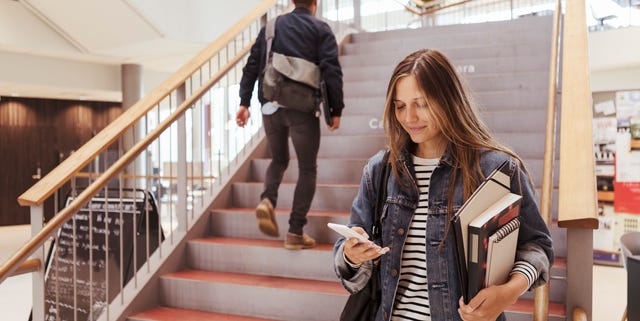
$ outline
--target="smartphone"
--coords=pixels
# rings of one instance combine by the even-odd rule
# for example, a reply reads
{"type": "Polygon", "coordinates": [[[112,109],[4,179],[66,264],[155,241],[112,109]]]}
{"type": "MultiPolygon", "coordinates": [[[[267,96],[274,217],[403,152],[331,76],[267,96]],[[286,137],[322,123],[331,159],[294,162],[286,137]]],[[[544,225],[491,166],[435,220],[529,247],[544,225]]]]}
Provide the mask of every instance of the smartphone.
{"type": "MultiPolygon", "coordinates": [[[[366,237],[353,230],[345,225],[333,223],[327,223],[328,227],[342,235],[347,238],[354,238],[358,239],[360,243],[365,243],[371,241],[366,237]]],[[[386,248],[380,248],[378,252],[381,255],[385,254],[390,250],[386,248]]]]}
{"type": "Polygon", "coordinates": [[[327,226],[333,230],[347,238],[355,238],[359,240],[359,242],[367,242],[369,241],[364,235],[360,234],[352,229],[345,225],[333,223],[327,223],[327,226]]]}

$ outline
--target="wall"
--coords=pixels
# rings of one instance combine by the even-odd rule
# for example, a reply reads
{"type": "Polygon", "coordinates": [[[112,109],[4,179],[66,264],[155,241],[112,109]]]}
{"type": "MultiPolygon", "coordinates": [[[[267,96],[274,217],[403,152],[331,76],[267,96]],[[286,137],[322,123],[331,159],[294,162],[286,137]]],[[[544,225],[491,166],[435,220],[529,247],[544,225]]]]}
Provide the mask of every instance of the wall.
{"type": "Polygon", "coordinates": [[[632,90],[640,88],[640,40],[640,27],[626,27],[628,28],[613,29],[601,31],[589,32],[589,60],[591,71],[591,88],[593,92],[624,90],[632,90]]]}
{"type": "MultiPolygon", "coordinates": [[[[113,103],[6,97],[0,97],[0,225],[29,224],[29,208],[18,206],[17,197],[36,182],[32,177],[40,166],[42,170],[42,175],[46,174],[60,162],[60,152],[65,157],[73,150],[77,149],[90,139],[93,133],[99,131],[121,114],[121,103],[113,103]]],[[[45,203],[46,213],[52,213],[53,201],[45,203]]]]}

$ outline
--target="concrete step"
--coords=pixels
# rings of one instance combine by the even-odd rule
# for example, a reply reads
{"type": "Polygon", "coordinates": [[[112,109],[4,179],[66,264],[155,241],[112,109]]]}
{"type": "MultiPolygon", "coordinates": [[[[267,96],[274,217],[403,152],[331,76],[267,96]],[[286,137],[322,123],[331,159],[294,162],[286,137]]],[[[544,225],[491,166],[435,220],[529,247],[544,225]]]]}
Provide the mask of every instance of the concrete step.
{"type": "MultiPolygon", "coordinates": [[[[366,165],[367,159],[364,158],[360,159],[318,159],[318,177],[317,182],[321,184],[359,184],[361,178],[364,165],[366,165]]],[[[527,167],[536,187],[540,187],[542,183],[542,179],[544,160],[540,158],[531,158],[524,160],[527,167]]],[[[251,169],[251,182],[264,182],[266,170],[270,162],[270,159],[253,159],[251,169]]],[[[283,182],[288,183],[296,183],[298,175],[297,158],[292,158],[289,163],[289,168],[284,172],[283,182]]],[[[554,166],[553,186],[557,188],[559,180],[558,167],[554,166]]],[[[557,158],[556,165],[560,161],[557,158]]]]}
{"type": "MultiPolygon", "coordinates": [[[[234,237],[273,240],[275,239],[264,235],[258,230],[255,214],[255,207],[259,201],[255,200],[251,205],[241,208],[213,209],[211,213],[210,222],[210,233],[212,236],[225,237],[234,237]]],[[[345,224],[349,223],[350,208],[350,204],[349,207],[338,210],[327,211],[311,210],[307,215],[308,223],[305,227],[305,232],[315,238],[318,243],[334,243],[339,236],[326,228],[326,224],[330,222],[345,224]]],[[[550,230],[551,236],[554,241],[553,245],[556,255],[560,257],[566,257],[566,229],[557,227],[557,223],[552,223],[550,230]]],[[[282,207],[276,209],[275,214],[276,219],[280,232],[280,236],[277,240],[283,240],[288,227],[288,223],[290,212],[290,207],[282,207]]],[[[558,189],[552,190],[552,207],[551,220],[555,222],[557,218],[558,189]]],[[[536,189],[536,196],[540,194],[540,189],[536,189]]],[[[539,196],[537,198],[539,204],[539,196]]]]}
{"type": "MultiPolygon", "coordinates": [[[[567,229],[565,228],[558,227],[557,222],[557,213],[552,218],[552,224],[549,229],[553,241],[553,245],[554,255],[557,257],[567,257],[567,229]]],[[[558,203],[555,200],[554,203],[558,203]]]]}
{"type": "MultiPolygon", "coordinates": [[[[530,56],[535,52],[550,52],[547,46],[542,46],[532,43],[504,43],[502,44],[487,46],[465,46],[444,48],[441,50],[451,61],[491,58],[507,58],[521,56],[530,56]]],[[[423,44],[415,44],[413,45],[408,45],[402,48],[388,50],[377,52],[365,52],[360,54],[344,55],[339,57],[342,68],[347,68],[369,66],[390,66],[394,67],[404,58],[413,51],[430,46],[423,44]]]]}
{"type": "MultiPolygon", "coordinates": [[[[252,206],[244,208],[233,208],[215,209],[211,210],[209,231],[210,235],[216,237],[239,238],[246,238],[275,241],[279,242],[281,246],[288,229],[288,223],[290,212],[290,208],[276,208],[275,213],[276,220],[280,233],[280,238],[275,238],[269,237],[261,233],[258,228],[255,212],[256,201],[252,206]]],[[[348,224],[350,208],[342,211],[320,211],[312,210],[307,215],[308,224],[304,228],[304,232],[310,235],[319,243],[324,243],[333,244],[338,239],[339,235],[328,228],[326,224],[330,222],[342,224],[348,224]]]]}
{"type": "Polygon", "coordinates": [[[546,90],[536,89],[538,90],[518,90],[514,91],[502,90],[495,90],[478,92],[474,92],[473,95],[482,110],[510,110],[533,109],[546,109],[547,103],[547,97],[546,90]]]}
{"type": "MultiPolygon", "coordinates": [[[[341,159],[323,158],[318,160],[318,171],[317,182],[321,184],[359,184],[362,174],[363,168],[367,161],[367,158],[355,159],[341,159]]],[[[251,167],[251,180],[257,182],[264,182],[267,168],[272,159],[253,159],[251,167]]],[[[298,159],[292,158],[287,169],[284,174],[283,182],[292,183],[296,182],[299,174],[298,167],[298,159]]]]}
{"type": "MultiPolygon", "coordinates": [[[[519,299],[516,303],[508,307],[505,313],[506,319],[510,321],[529,321],[533,320],[534,301],[530,299],[519,299]]],[[[547,318],[548,321],[566,321],[565,304],[559,303],[549,302],[549,312],[547,318]]]]}
{"type": "MultiPolygon", "coordinates": [[[[311,209],[318,211],[348,211],[352,204],[353,200],[357,194],[359,184],[317,184],[314,198],[311,204],[311,209]]],[[[259,200],[259,196],[263,190],[263,183],[253,183],[241,182],[233,184],[232,193],[234,207],[254,208],[259,200]]],[[[279,190],[279,195],[277,203],[277,208],[288,209],[292,207],[293,196],[295,188],[295,183],[281,183],[279,190]]]]}
{"type": "Polygon", "coordinates": [[[353,95],[345,96],[345,107],[342,112],[342,116],[348,116],[353,115],[375,117],[378,119],[377,126],[381,126],[380,123],[384,109],[386,88],[384,92],[380,92],[374,95],[367,97],[362,96],[358,97],[353,95]]]}
{"type": "MultiPolygon", "coordinates": [[[[280,320],[259,318],[235,315],[200,311],[165,307],[158,307],[138,314],[128,318],[131,321],[174,321],[178,320],[187,321],[208,321],[212,320],[223,321],[278,321],[280,320]]],[[[531,300],[522,299],[517,303],[509,307],[506,313],[508,319],[513,320],[530,321],[533,309],[531,300]]],[[[564,305],[551,302],[549,307],[550,311],[548,320],[553,321],[564,321],[564,305]]]]}
{"type": "MultiPolygon", "coordinates": [[[[340,312],[348,296],[347,292],[337,280],[332,282],[224,272],[195,270],[186,270],[179,272],[163,275],[160,280],[162,291],[161,304],[165,306],[193,310],[241,315],[250,315],[254,317],[278,320],[297,321],[301,320],[316,321],[333,321],[338,320],[340,312]]],[[[283,266],[292,262],[282,262],[283,266]]]]}
{"type": "MultiPolygon", "coordinates": [[[[386,137],[383,135],[365,135],[361,136],[326,136],[322,137],[318,154],[318,158],[351,159],[367,159],[386,146],[386,137]]],[[[293,146],[290,144],[290,150],[293,150],[293,146]]]]}
{"type": "MultiPolygon", "coordinates": [[[[566,259],[563,257],[561,257],[556,259],[552,267],[550,272],[551,278],[549,282],[549,301],[555,303],[562,303],[565,301],[566,297],[567,282],[566,281],[566,259]]],[[[519,299],[534,300],[535,296],[535,291],[526,291],[519,299]]]]}
{"type": "MultiPolygon", "coordinates": [[[[500,142],[506,145],[516,152],[518,155],[524,159],[537,158],[543,157],[544,153],[544,143],[545,133],[494,133],[494,137],[500,142]]],[[[557,159],[560,157],[559,152],[559,144],[557,144],[555,154],[557,159]]]]}
{"type": "MultiPolygon", "coordinates": [[[[466,33],[459,33],[454,36],[447,33],[435,33],[430,30],[424,30],[423,34],[415,35],[400,35],[394,38],[367,41],[362,43],[356,36],[352,43],[346,44],[343,48],[343,55],[355,55],[373,52],[379,52],[391,49],[408,52],[423,48],[436,48],[442,51],[452,48],[491,46],[500,45],[506,43],[521,43],[536,44],[533,46],[550,48],[551,30],[544,32],[537,30],[526,32],[519,30],[506,30],[501,32],[489,33],[480,30],[466,33]]],[[[535,52],[538,50],[531,50],[535,52]]]]}
{"type": "Polygon", "coordinates": [[[383,125],[381,120],[383,112],[383,104],[376,106],[372,106],[367,114],[359,114],[343,113],[340,122],[340,128],[333,131],[329,131],[326,126],[321,126],[321,132],[323,136],[348,136],[355,135],[353,136],[370,135],[384,135],[383,125]]]}
{"type": "MultiPolygon", "coordinates": [[[[547,95],[539,89],[537,90],[495,90],[475,92],[472,89],[471,96],[474,98],[481,112],[492,111],[505,111],[512,110],[516,111],[542,109],[546,110],[547,102],[547,95]]],[[[384,91],[370,94],[366,96],[359,96],[351,95],[345,99],[345,108],[342,115],[371,115],[371,109],[376,109],[375,113],[380,114],[384,108],[386,89],[384,91]]]]}
{"type": "MultiPolygon", "coordinates": [[[[524,161],[526,166],[528,170],[530,175],[533,179],[535,187],[539,189],[542,185],[542,181],[544,161],[543,159],[536,159],[530,158],[525,160],[524,161]]],[[[553,185],[554,189],[557,189],[559,185],[559,174],[558,169],[559,159],[556,159],[553,174],[553,185]]]]}
{"type": "Polygon", "coordinates": [[[282,240],[265,240],[242,238],[207,237],[190,241],[187,247],[187,263],[189,268],[199,270],[229,272],[257,275],[262,275],[326,281],[336,281],[337,278],[332,266],[333,260],[333,243],[320,243],[314,248],[302,251],[295,251],[284,249],[282,240]],[[226,260],[219,260],[222,256],[226,260]],[[290,262],[284,265],[283,262],[290,262]]]}
{"type": "Polygon", "coordinates": [[[181,309],[165,307],[161,306],[135,315],[128,318],[129,321],[175,321],[179,320],[184,321],[208,321],[212,320],[223,321],[278,321],[273,319],[256,318],[252,317],[218,313],[197,311],[195,310],[181,309]]]}
{"type": "Polygon", "coordinates": [[[546,122],[547,110],[540,108],[538,109],[508,110],[502,111],[494,111],[490,110],[481,112],[480,115],[486,125],[490,128],[491,132],[510,133],[526,132],[531,133],[540,132],[544,133],[546,129],[546,122]]]}
{"type": "MultiPolygon", "coordinates": [[[[495,57],[481,58],[457,59],[451,59],[458,72],[463,75],[482,75],[498,73],[510,73],[534,71],[549,71],[549,54],[532,55],[511,57],[493,58],[495,57]]],[[[384,79],[389,80],[392,74],[395,65],[392,64],[388,65],[360,66],[343,67],[343,78],[345,82],[376,79],[384,79]]]]}
{"type": "Polygon", "coordinates": [[[447,34],[451,37],[455,37],[458,35],[468,33],[478,33],[495,34],[505,32],[526,32],[534,30],[539,32],[552,31],[553,15],[546,16],[523,17],[508,21],[498,21],[478,23],[447,25],[429,27],[413,29],[403,29],[377,32],[359,33],[353,35],[353,42],[366,42],[383,40],[396,39],[402,37],[410,37],[428,36],[429,34],[440,35],[447,34]]]}
{"type": "MultiPolygon", "coordinates": [[[[490,130],[495,133],[528,133],[545,132],[546,128],[546,108],[528,109],[524,108],[520,110],[507,110],[499,111],[491,109],[485,109],[480,111],[480,116],[490,130]]],[[[335,131],[330,131],[323,127],[322,132],[322,136],[364,136],[368,135],[379,136],[385,135],[382,120],[382,106],[380,106],[380,115],[358,114],[353,114],[345,113],[341,119],[341,128],[335,131]]],[[[354,108],[350,109],[355,113],[354,108]]],[[[371,106],[370,109],[375,109],[371,106]]]]}
{"type": "MultiPolygon", "coordinates": [[[[533,72],[505,73],[497,73],[484,75],[474,74],[467,75],[462,78],[474,92],[493,91],[499,90],[502,91],[510,90],[508,91],[528,90],[540,92],[545,92],[548,87],[548,71],[533,72]]],[[[350,96],[360,97],[358,96],[386,95],[389,79],[376,79],[372,80],[353,81],[344,83],[344,91],[349,92],[350,96]]]]}

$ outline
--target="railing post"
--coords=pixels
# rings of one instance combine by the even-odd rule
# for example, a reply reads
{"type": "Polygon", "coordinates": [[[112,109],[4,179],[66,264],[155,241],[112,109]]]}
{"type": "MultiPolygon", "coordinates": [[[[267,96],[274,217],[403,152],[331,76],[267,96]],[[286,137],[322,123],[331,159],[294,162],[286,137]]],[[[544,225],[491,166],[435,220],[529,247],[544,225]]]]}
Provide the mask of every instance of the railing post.
{"type": "MultiPolygon", "coordinates": [[[[231,116],[231,109],[229,95],[229,90],[228,81],[221,85],[223,89],[224,87],[222,101],[224,102],[223,107],[223,135],[222,140],[224,148],[223,153],[226,160],[226,164],[227,174],[229,174],[229,169],[232,159],[232,151],[231,146],[232,140],[236,137],[230,134],[232,127],[230,121],[232,121],[231,116]]],[[[254,117],[261,117],[261,115],[254,115],[254,117]]],[[[235,139],[233,147],[236,148],[235,139]]]]}
{"type": "MultiPolygon", "coordinates": [[[[186,117],[184,112],[177,121],[177,173],[177,201],[176,206],[177,230],[180,231],[186,232],[188,228],[187,201],[188,192],[187,187],[186,147],[187,143],[186,130],[186,117]]],[[[185,101],[186,93],[186,85],[183,83],[176,91],[176,105],[179,106],[185,101]]]]}
{"type": "Polygon", "coordinates": [[[354,19],[353,27],[358,30],[362,30],[361,15],[361,0],[353,0],[352,6],[354,11],[354,15],[353,19],[354,19]]]}
{"type": "MultiPolygon", "coordinates": [[[[121,70],[122,104],[123,110],[127,110],[136,103],[143,97],[143,93],[142,66],[138,64],[121,64],[121,70]]],[[[134,189],[140,185],[137,177],[139,173],[145,173],[146,171],[144,160],[137,159],[127,167],[126,172],[133,176],[125,181],[125,187],[134,189]]],[[[146,126],[137,126],[133,126],[123,137],[123,152],[131,149],[140,138],[146,136],[146,126]]],[[[96,172],[99,172],[99,167],[96,159],[96,172]]],[[[142,124],[142,121],[138,121],[138,125],[142,124]]]]}
{"type": "MultiPolygon", "coordinates": [[[[41,265],[39,269],[31,274],[32,276],[32,320],[44,320],[45,298],[45,269],[43,265],[41,265]]],[[[43,228],[44,206],[42,205],[32,206],[30,208],[31,234],[33,237],[43,228]]],[[[40,260],[41,264],[45,263],[44,256],[44,244],[34,252],[31,258],[40,260]]]]}

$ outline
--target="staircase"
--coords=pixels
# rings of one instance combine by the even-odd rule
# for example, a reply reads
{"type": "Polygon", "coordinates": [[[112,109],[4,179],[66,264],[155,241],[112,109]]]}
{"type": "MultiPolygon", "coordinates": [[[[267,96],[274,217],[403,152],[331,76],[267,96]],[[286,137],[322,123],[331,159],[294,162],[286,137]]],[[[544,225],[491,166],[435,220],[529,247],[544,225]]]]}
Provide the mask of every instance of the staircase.
{"type": "MultiPolygon", "coordinates": [[[[326,228],[326,222],[348,223],[349,210],[358,188],[363,166],[369,157],[385,146],[381,117],[388,80],[395,65],[407,54],[419,48],[438,48],[449,56],[467,81],[481,107],[484,120],[498,139],[510,146],[524,159],[534,179],[539,194],[542,174],[552,16],[520,18],[512,21],[357,34],[344,46],[341,61],[344,73],[345,108],[340,129],[331,133],[324,128],[319,154],[317,188],[305,232],[315,237],[319,244],[315,249],[289,252],[283,248],[283,241],[265,237],[258,231],[254,211],[262,189],[265,171],[269,161],[267,153],[251,159],[248,179],[234,184],[229,195],[231,206],[211,210],[207,233],[188,242],[186,249],[186,269],[162,275],[160,279],[159,307],[128,317],[131,321],[154,320],[278,320],[337,321],[347,295],[332,270],[332,246],[338,235],[326,228]]],[[[566,294],[566,232],[555,225],[551,229],[557,261],[551,270],[549,320],[565,320],[564,303],[566,294]]],[[[286,232],[297,172],[297,161],[292,159],[280,189],[276,215],[281,234],[286,232]]],[[[508,308],[507,317],[510,321],[532,320],[533,292],[527,292],[518,303],[508,308]]],[[[557,200],[557,173],[553,198],[557,200]]],[[[558,218],[555,203],[552,220],[558,218]]]]}

